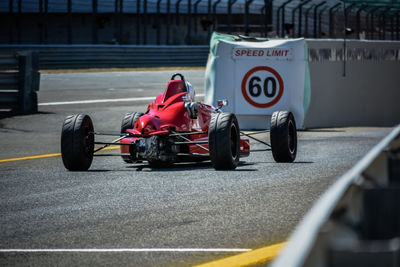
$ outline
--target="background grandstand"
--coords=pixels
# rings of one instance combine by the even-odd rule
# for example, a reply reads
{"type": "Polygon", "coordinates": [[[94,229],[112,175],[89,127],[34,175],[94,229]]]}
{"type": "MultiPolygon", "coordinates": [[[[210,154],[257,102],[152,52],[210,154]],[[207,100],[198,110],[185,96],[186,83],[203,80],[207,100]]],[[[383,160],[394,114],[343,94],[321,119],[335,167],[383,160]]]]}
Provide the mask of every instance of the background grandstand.
{"type": "Polygon", "coordinates": [[[358,39],[380,39],[399,40],[399,19],[400,1],[349,1],[341,2],[334,0],[273,0],[126,0],[2,0],[0,4],[0,21],[5,27],[0,27],[0,44],[134,44],[185,45],[208,44],[210,35],[212,31],[260,37],[300,37],[323,38],[343,38],[346,27],[347,38],[358,39]]]}

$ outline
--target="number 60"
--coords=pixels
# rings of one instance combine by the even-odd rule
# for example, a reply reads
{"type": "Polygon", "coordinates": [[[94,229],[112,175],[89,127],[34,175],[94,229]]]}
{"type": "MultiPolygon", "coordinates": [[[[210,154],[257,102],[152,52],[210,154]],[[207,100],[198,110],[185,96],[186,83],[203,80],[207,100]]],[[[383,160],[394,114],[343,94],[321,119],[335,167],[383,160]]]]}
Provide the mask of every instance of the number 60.
{"type": "Polygon", "coordinates": [[[263,91],[265,96],[269,98],[273,97],[276,93],[276,80],[272,77],[268,77],[264,80],[263,84],[263,88],[261,88],[260,82],[263,80],[257,76],[253,76],[250,80],[248,86],[250,95],[253,97],[257,97],[260,96],[262,91],[263,91]],[[271,89],[270,87],[269,85],[271,85],[271,89]]]}

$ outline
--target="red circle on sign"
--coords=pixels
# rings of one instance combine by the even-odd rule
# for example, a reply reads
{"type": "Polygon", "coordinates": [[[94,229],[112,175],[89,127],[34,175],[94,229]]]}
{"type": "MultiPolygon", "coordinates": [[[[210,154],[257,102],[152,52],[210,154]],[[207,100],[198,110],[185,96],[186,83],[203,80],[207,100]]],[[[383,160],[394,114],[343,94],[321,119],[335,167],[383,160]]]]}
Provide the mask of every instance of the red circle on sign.
{"type": "Polygon", "coordinates": [[[259,108],[265,108],[270,107],[274,105],[279,101],[283,94],[284,88],[283,81],[281,77],[278,72],[271,68],[266,66],[259,66],[254,68],[247,72],[243,78],[241,86],[242,93],[246,101],[252,105],[259,108]],[[271,101],[266,103],[258,103],[252,100],[247,93],[246,86],[247,81],[250,76],[257,71],[267,71],[273,74],[278,81],[279,87],[278,93],[276,97],[271,101]]]}

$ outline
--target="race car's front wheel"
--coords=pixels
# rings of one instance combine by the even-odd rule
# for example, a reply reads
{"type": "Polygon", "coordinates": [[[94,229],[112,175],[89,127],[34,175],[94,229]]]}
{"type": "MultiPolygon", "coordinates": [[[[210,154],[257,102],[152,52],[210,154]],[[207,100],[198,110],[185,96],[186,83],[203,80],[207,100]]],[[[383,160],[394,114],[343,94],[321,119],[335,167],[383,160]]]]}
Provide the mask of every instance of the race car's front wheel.
{"type": "Polygon", "coordinates": [[[209,150],[211,162],[213,167],[218,170],[224,170],[235,169],[239,163],[240,147],[240,132],[238,123],[237,119],[235,115],[230,113],[218,113],[212,116],[209,126],[209,150]]]}
{"type": "Polygon", "coordinates": [[[276,162],[292,162],[295,160],[297,151],[297,133],[295,121],[292,113],[287,111],[278,111],[274,112],[271,118],[270,131],[271,146],[272,154],[276,162]]]}
{"type": "Polygon", "coordinates": [[[76,115],[71,115],[66,118],[63,124],[61,138],[61,148],[62,160],[65,167],[66,168],[71,171],[81,171],[88,170],[92,163],[94,150],[94,130],[92,120],[88,115],[82,114],[74,114],[76,115]]]}
{"type": "MultiPolygon", "coordinates": [[[[133,129],[134,125],[139,118],[144,114],[142,113],[137,112],[134,112],[130,113],[126,113],[121,123],[121,135],[125,134],[127,129],[133,129]]],[[[132,158],[132,156],[123,155],[122,158],[126,163],[133,163],[134,161],[132,158]]]]}

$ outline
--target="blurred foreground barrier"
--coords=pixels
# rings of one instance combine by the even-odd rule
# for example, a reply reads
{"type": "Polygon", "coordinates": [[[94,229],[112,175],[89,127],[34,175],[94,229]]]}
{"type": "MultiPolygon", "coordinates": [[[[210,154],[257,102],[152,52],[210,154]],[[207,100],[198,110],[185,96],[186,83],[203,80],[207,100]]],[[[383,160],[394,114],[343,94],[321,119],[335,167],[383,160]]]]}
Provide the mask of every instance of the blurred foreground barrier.
{"type": "Polygon", "coordinates": [[[22,52],[3,54],[0,51],[0,109],[14,110],[20,112],[26,113],[27,112],[37,112],[38,105],[37,104],[37,91],[39,90],[40,76],[38,69],[38,54],[30,51],[24,51],[22,52]]]}
{"type": "Polygon", "coordinates": [[[286,247],[273,264],[274,267],[303,266],[333,267],[362,266],[400,266],[400,124],[350,170],[328,189],[303,219],[290,239],[286,247]]]}
{"type": "Polygon", "coordinates": [[[16,51],[28,49],[39,52],[41,69],[64,69],[87,68],[117,68],[140,67],[188,66],[205,66],[209,50],[209,46],[153,46],[117,45],[0,45],[0,53],[6,51],[16,51]]]}

